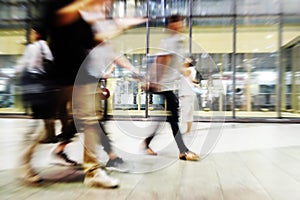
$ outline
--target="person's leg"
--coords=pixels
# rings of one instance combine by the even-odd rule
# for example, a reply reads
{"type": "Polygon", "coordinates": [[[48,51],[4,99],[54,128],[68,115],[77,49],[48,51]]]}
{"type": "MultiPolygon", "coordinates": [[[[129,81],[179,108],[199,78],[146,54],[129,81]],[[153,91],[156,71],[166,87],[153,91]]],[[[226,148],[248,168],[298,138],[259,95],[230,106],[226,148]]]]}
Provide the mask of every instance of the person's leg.
{"type": "MultiPolygon", "coordinates": [[[[154,138],[156,134],[154,131],[153,133],[144,139],[143,144],[145,150],[148,155],[157,155],[157,151],[156,153],[150,146],[150,144],[153,138],[154,138]]],[[[150,93],[150,97],[149,97],[150,99],[149,100],[151,105],[153,102],[153,93],[150,93]]]]}
{"type": "Polygon", "coordinates": [[[172,132],[174,137],[180,153],[183,153],[189,151],[185,144],[184,143],[181,133],[179,129],[178,122],[170,121],[169,122],[171,126],[172,132]]]}
{"type": "MultiPolygon", "coordinates": [[[[38,125],[33,132],[37,132],[38,131],[36,138],[32,141],[31,140],[29,145],[27,141],[25,141],[24,146],[26,146],[26,147],[21,157],[20,169],[21,177],[22,177],[24,181],[32,183],[37,183],[43,180],[42,179],[38,174],[39,173],[35,172],[32,166],[31,162],[34,152],[36,148],[40,143],[41,138],[43,137],[43,133],[40,129],[38,125]]],[[[31,133],[34,134],[36,133],[31,133]]]]}
{"type": "Polygon", "coordinates": [[[85,174],[84,184],[91,186],[111,187],[115,187],[119,185],[119,180],[109,177],[100,167],[100,163],[98,159],[98,155],[97,146],[99,143],[99,132],[102,130],[99,124],[99,120],[103,117],[103,113],[99,111],[100,107],[100,101],[97,94],[95,95],[97,84],[90,84],[88,85],[84,85],[74,86],[73,95],[73,110],[75,119],[81,120],[83,125],[84,131],[84,150],[83,167],[85,174]]]}
{"type": "Polygon", "coordinates": [[[90,175],[94,175],[95,171],[96,170],[100,168],[100,164],[98,160],[97,143],[99,142],[99,138],[97,134],[95,134],[98,130],[98,124],[97,124],[92,121],[86,121],[86,123],[84,125],[84,152],[83,165],[85,173],[90,175]]]}
{"type": "Polygon", "coordinates": [[[64,150],[67,144],[71,142],[69,141],[66,141],[59,143],[56,147],[54,151],[55,154],[61,154],[64,150]]]}
{"type": "Polygon", "coordinates": [[[43,119],[44,124],[45,128],[45,133],[44,137],[40,140],[40,143],[54,143],[58,142],[58,141],[56,137],[55,130],[55,119],[53,118],[49,118],[47,119],[43,119]]]}
{"type": "Polygon", "coordinates": [[[67,108],[68,102],[72,101],[71,100],[73,87],[71,86],[64,86],[66,87],[61,87],[60,90],[58,97],[56,100],[57,101],[56,108],[58,113],[57,113],[60,120],[62,126],[61,131],[62,131],[57,137],[58,140],[61,141],[54,149],[51,153],[51,158],[50,162],[53,164],[64,165],[69,166],[73,166],[77,165],[77,162],[69,158],[65,152],[64,151],[66,147],[73,140],[71,140],[77,132],[76,128],[73,121],[68,118],[70,118],[69,113],[67,108]]]}
{"type": "Polygon", "coordinates": [[[111,141],[106,132],[105,129],[103,122],[99,122],[100,127],[100,131],[99,136],[100,134],[100,140],[105,152],[106,152],[109,158],[109,159],[106,164],[106,169],[108,170],[122,172],[129,172],[129,167],[127,163],[123,161],[123,159],[116,154],[113,150],[112,148],[111,141]]]}
{"type": "Polygon", "coordinates": [[[111,141],[108,136],[107,133],[106,133],[103,125],[102,122],[99,122],[100,128],[100,140],[105,152],[106,152],[110,160],[114,160],[114,159],[118,158],[117,154],[113,152],[112,146],[111,145],[111,141]]]}
{"type": "Polygon", "coordinates": [[[55,103],[52,101],[55,101],[56,93],[52,92],[45,91],[44,93],[35,94],[35,95],[31,97],[35,99],[32,104],[31,107],[33,117],[37,119],[43,119],[44,127],[44,131],[45,129],[44,135],[42,135],[40,139],[40,143],[54,143],[58,142],[57,138],[56,137],[54,125],[55,123],[55,113],[54,108],[55,110],[55,103]]]}
{"type": "Polygon", "coordinates": [[[51,152],[50,158],[50,162],[51,164],[67,166],[76,166],[78,163],[74,160],[70,159],[68,155],[65,153],[65,149],[67,145],[72,141],[70,140],[65,140],[67,141],[60,142],[51,152]]]}
{"type": "Polygon", "coordinates": [[[194,102],[195,96],[193,95],[189,95],[185,100],[186,107],[185,105],[187,112],[186,118],[187,124],[187,131],[185,132],[189,133],[191,131],[192,127],[193,118],[194,106],[194,102]]]}
{"type": "Polygon", "coordinates": [[[181,124],[187,124],[186,130],[185,133],[188,133],[190,130],[189,124],[188,117],[190,110],[189,100],[189,96],[181,96],[179,99],[180,115],[180,120],[181,124]]]}
{"type": "Polygon", "coordinates": [[[187,128],[186,133],[190,133],[191,131],[192,125],[192,121],[188,121],[187,124],[187,128]]]}
{"type": "Polygon", "coordinates": [[[99,122],[100,128],[100,133],[101,143],[104,149],[104,150],[108,155],[110,159],[114,159],[116,156],[116,154],[114,154],[111,146],[111,142],[106,132],[105,131],[104,127],[102,123],[103,122],[99,122]]]}
{"type": "Polygon", "coordinates": [[[171,91],[166,91],[168,92],[163,92],[163,94],[165,97],[167,101],[167,110],[171,111],[171,116],[168,116],[168,122],[170,123],[174,137],[180,152],[179,157],[182,160],[188,160],[195,161],[199,160],[200,157],[196,154],[188,149],[184,143],[181,133],[179,129],[178,122],[179,121],[178,110],[179,105],[177,96],[171,91]]]}
{"type": "Polygon", "coordinates": [[[167,110],[171,112],[171,116],[168,116],[167,120],[170,124],[172,129],[173,137],[174,135],[175,140],[181,154],[182,153],[188,151],[188,149],[185,145],[178,125],[179,117],[178,112],[179,106],[179,102],[177,96],[171,91],[166,91],[161,93],[165,96],[167,103],[167,110]]]}
{"type": "Polygon", "coordinates": [[[65,86],[61,88],[61,89],[58,101],[58,106],[57,108],[58,112],[58,116],[60,120],[62,125],[61,132],[62,133],[58,135],[63,139],[65,138],[67,139],[71,139],[74,135],[76,131],[77,133],[74,123],[74,121],[70,119],[70,114],[68,106],[70,106],[72,97],[73,87],[74,86],[65,86]]]}
{"type": "Polygon", "coordinates": [[[61,123],[62,126],[61,131],[63,133],[65,133],[67,128],[69,124],[69,116],[67,110],[67,103],[69,103],[65,100],[62,100],[59,105],[58,109],[58,113],[59,119],[61,123]]]}
{"type": "Polygon", "coordinates": [[[151,142],[155,135],[155,133],[152,134],[145,139],[144,142],[146,153],[150,155],[156,155],[158,154],[154,151],[153,150],[150,146],[149,146],[151,142]]]}

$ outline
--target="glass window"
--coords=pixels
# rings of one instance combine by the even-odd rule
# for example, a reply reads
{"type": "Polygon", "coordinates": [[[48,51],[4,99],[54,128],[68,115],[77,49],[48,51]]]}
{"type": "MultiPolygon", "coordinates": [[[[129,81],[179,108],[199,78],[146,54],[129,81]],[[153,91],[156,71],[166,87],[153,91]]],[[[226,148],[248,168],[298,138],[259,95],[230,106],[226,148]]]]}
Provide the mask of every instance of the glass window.
{"type": "Polygon", "coordinates": [[[208,15],[206,16],[213,15],[231,15],[234,13],[233,6],[234,1],[230,0],[195,0],[193,1],[193,5],[192,14],[195,16],[203,16],[208,15]]]}
{"type": "Polygon", "coordinates": [[[7,19],[5,20],[12,19],[25,19],[27,14],[26,4],[22,3],[14,2],[15,3],[2,2],[1,0],[0,5],[0,19],[7,19]]]}
{"type": "Polygon", "coordinates": [[[300,89],[299,91],[300,85],[300,69],[299,65],[300,61],[300,26],[298,22],[300,21],[300,16],[286,16],[281,20],[283,21],[282,32],[282,58],[281,62],[283,67],[282,68],[282,87],[281,96],[283,97],[281,103],[282,117],[300,117],[300,89]]]}
{"type": "MultiPolygon", "coordinates": [[[[243,111],[251,112],[252,111],[267,111],[268,117],[276,117],[277,101],[274,89],[275,86],[278,82],[278,55],[278,21],[279,23],[278,17],[258,17],[248,16],[246,17],[238,17],[237,20],[236,49],[237,53],[236,58],[236,91],[235,98],[237,102],[235,106],[236,111],[236,116],[241,117],[247,117],[243,111]],[[240,87],[240,92],[237,91],[240,87]]],[[[259,114],[258,112],[257,117],[261,115],[265,115],[266,113],[259,114]]]]}
{"type": "Polygon", "coordinates": [[[196,107],[200,110],[217,110],[222,111],[227,109],[225,94],[226,90],[226,86],[232,79],[228,76],[224,77],[224,72],[232,70],[231,69],[232,39],[233,39],[232,28],[230,24],[231,18],[214,18],[209,17],[205,18],[194,18],[192,21],[192,53],[197,60],[197,64],[196,66],[197,70],[201,75],[202,80],[200,85],[203,93],[197,95],[198,106],[196,107]]]}
{"type": "Polygon", "coordinates": [[[0,113],[16,113],[23,112],[23,107],[21,103],[21,99],[18,94],[18,90],[15,84],[15,66],[17,62],[24,50],[25,46],[27,42],[26,37],[26,33],[25,28],[27,24],[25,20],[26,16],[26,4],[23,2],[6,2],[0,1],[0,18],[2,19],[0,23],[0,89],[0,113]]]}
{"type": "MultiPolygon", "coordinates": [[[[191,29],[187,29],[182,35],[187,39],[187,54],[192,54],[197,60],[196,68],[201,78],[201,86],[203,93],[197,96],[197,110],[237,111],[235,116],[242,117],[249,117],[249,113],[255,117],[278,117],[278,110],[283,117],[300,117],[300,64],[300,12],[298,8],[299,0],[156,0],[115,0],[111,16],[118,17],[149,16],[149,32],[143,24],[129,30],[112,40],[118,51],[123,52],[140,72],[145,74],[147,70],[145,60],[147,47],[151,47],[148,52],[152,54],[156,52],[161,39],[165,36],[165,17],[174,14],[185,15],[187,24],[191,22],[191,29]],[[233,16],[237,15],[236,22],[236,39],[234,41],[233,16]],[[235,53],[232,45],[237,44],[235,53]],[[234,79],[237,85],[233,86],[234,79]],[[149,33],[149,38],[145,34],[149,33]],[[234,69],[236,73],[234,78],[234,69]]],[[[45,1],[9,0],[1,0],[0,6],[0,112],[23,112],[17,89],[11,77],[14,72],[14,66],[21,55],[27,42],[27,33],[32,22],[40,20],[41,4],[45,1]]],[[[115,87],[116,91],[110,103],[110,111],[117,110],[125,106],[142,112],[146,107],[146,95],[141,82],[133,79],[127,71],[117,67],[108,83],[110,87],[115,87]]],[[[157,96],[149,96],[150,105],[149,109],[162,110],[165,101],[157,96]]]]}
{"type": "Polygon", "coordinates": [[[299,0],[282,0],[280,1],[281,3],[282,10],[284,14],[300,14],[300,11],[297,6],[294,6],[298,4],[299,4],[299,0]]]}
{"type": "Polygon", "coordinates": [[[262,1],[256,0],[237,0],[237,14],[240,15],[267,15],[278,14],[282,11],[280,9],[281,7],[281,0],[266,0],[262,1]],[[271,9],[270,10],[270,5],[273,8],[271,9]]]}

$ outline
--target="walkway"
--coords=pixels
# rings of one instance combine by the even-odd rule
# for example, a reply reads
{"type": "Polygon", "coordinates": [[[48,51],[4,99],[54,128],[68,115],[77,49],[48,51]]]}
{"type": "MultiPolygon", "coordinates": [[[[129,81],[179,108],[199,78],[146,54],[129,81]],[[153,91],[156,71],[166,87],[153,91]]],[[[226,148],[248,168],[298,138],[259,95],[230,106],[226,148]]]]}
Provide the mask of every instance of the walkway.
{"type": "MultiPolygon", "coordinates": [[[[121,155],[131,166],[131,173],[123,173],[111,172],[110,175],[121,179],[121,186],[116,189],[88,188],[82,184],[84,176],[80,169],[49,165],[49,154],[54,145],[50,144],[40,145],[33,161],[35,167],[46,180],[40,185],[27,185],[18,180],[18,160],[24,147],[25,141],[31,139],[32,135],[27,134],[37,122],[29,119],[0,119],[1,132],[0,137],[0,199],[25,200],[48,200],[52,198],[61,200],[102,199],[162,199],[166,200],[187,199],[226,200],[277,200],[300,199],[300,124],[269,124],[243,123],[239,124],[229,123],[220,124],[200,123],[195,123],[193,132],[189,134],[184,134],[184,139],[193,151],[201,153],[203,159],[198,162],[189,162],[177,160],[178,151],[172,139],[168,124],[158,124],[154,122],[129,122],[111,121],[107,123],[107,129],[110,133],[115,145],[117,153],[121,155]],[[142,154],[140,146],[142,139],[155,128],[159,134],[153,144],[153,149],[157,150],[159,155],[155,157],[142,154]]],[[[82,133],[78,135],[74,142],[68,146],[67,151],[70,156],[78,161],[82,161],[82,133]]],[[[101,149],[100,159],[104,164],[108,159],[101,149]]]]}

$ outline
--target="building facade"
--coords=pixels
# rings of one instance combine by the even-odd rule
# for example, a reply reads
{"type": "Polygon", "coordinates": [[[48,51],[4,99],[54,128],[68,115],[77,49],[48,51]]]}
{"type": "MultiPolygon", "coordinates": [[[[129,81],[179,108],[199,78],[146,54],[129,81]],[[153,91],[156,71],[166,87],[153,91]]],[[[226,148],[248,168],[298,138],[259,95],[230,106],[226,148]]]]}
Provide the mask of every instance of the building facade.
{"type": "MultiPolygon", "coordinates": [[[[159,41],[168,33],[165,29],[166,17],[175,14],[185,16],[186,29],[182,35],[187,44],[185,55],[193,56],[197,61],[196,68],[201,76],[201,94],[197,95],[195,114],[195,119],[210,118],[215,116],[226,117],[233,119],[279,119],[300,120],[300,12],[298,8],[300,0],[266,0],[262,1],[254,0],[116,0],[110,15],[117,18],[132,17],[147,17],[149,21],[125,32],[112,40],[118,50],[124,53],[140,73],[146,74],[147,72],[149,58],[158,51],[159,41]]],[[[39,14],[40,6],[44,3],[43,0],[0,0],[0,114],[19,114],[23,115],[25,111],[23,107],[18,86],[15,75],[15,66],[29,40],[29,31],[32,24],[40,19],[39,14]]],[[[150,94],[142,89],[143,82],[132,78],[128,72],[117,67],[106,83],[112,94],[107,103],[108,115],[134,115],[144,117],[154,115],[164,115],[165,101],[159,96],[150,94]]]]}

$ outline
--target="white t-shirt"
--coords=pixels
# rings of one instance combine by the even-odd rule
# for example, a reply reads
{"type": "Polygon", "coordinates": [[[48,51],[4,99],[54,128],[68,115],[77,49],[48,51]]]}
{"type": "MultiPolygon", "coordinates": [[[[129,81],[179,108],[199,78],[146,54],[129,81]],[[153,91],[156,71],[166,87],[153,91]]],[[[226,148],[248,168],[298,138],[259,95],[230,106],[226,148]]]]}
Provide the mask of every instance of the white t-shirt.
{"type": "MultiPolygon", "coordinates": [[[[114,48],[112,44],[111,45],[109,41],[105,41],[98,45],[94,48],[92,50],[87,57],[84,62],[84,64],[89,75],[96,78],[101,78],[106,70],[111,67],[112,64],[114,60],[118,57],[122,55],[121,53],[117,53],[114,48]]],[[[105,19],[105,15],[102,11],[96,12],[92,12],[80,11],[82,18],[86,21],[91,23],[91,27],[94,33],[95,34],[105,32],[113,31],[118,29],[117,24],[114,23],[114,20],[107,20],[105,19]]]]}
{"type": "Polygon", "coordinates": [[[189,67],[190,72],[191,70],[190,78],[192,81],[196,79],[196,76],[197,72],[195,68],[196,67],[189,67]]]}
{"type": "Polygon", "coordinates": [[[28,45],[27,45],[24,52],[22,57],[21,58],[18,62],[16,68],[16,72],[18,73],[23,71],[23,69],[27,68],[28,71],[35,72],[42,70],[43,72],[42,61],[43,59],[42,50],[44,54],[45,59],[53,60],[53,56],[45,40],[40,40],[28,45]]]}
{"type": "Polygon", "coordinates": [[[181,75],[180,81],[179,84],[178,95],[181,96],[191,96],[195,95],[195,93],[193,89],[194,86],[192,82],[191,76],[187,76],[181,75]]]}
{"type": "Polygon", "coordinates": [[[105,72],[106,71],[110,68],[116,58],[117,58],[123,55],[122,54],[116,52],[111,44],[107,42],[100,44],[93,49],[89,54],[85,60],[84,64],[89,75],[90,75],[96,78],[101,78],[105,72]]]}
{"type": "Polygon", "coordinates": [[[164,72],[158,83],[160,86],[160,91],[167,91],[174,90],[178,89],[178,83],[180,79],[180,74],[181,76],[180,70],[183,66],[184,59],[187,53],[186,54],[187,46],[187,40],[182,36],[178,34],[173,34],[173,35],[169,37],[164,39],[161,41],[161,45],[160,47],[163,52],[162,54],[171,54],[172,56],[171,62],[170,62],[169,66],[163,66],[165,67],[164,72]]]}

